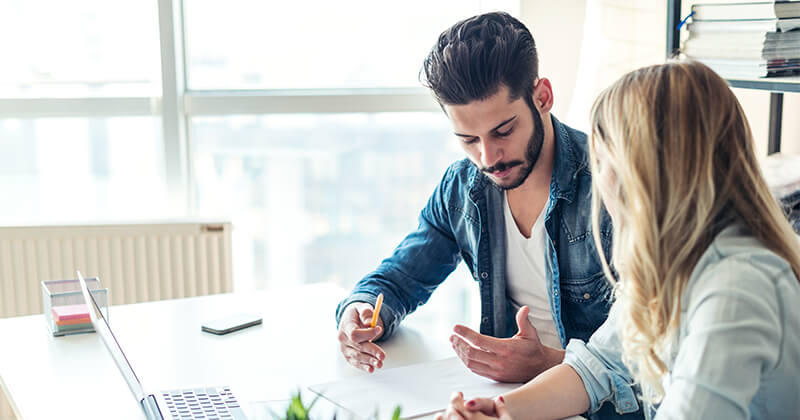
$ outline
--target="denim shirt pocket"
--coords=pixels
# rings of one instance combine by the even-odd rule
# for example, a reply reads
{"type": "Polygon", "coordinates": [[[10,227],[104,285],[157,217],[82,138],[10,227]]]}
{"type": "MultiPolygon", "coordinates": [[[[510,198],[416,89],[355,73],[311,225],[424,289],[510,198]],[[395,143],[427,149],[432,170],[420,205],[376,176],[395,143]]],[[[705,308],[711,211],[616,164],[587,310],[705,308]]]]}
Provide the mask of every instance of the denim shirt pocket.
{"type": "Polygon", "coordinates": [[[602,271],[587,278],[579,279],[561,279],[562,302],[563,308],[562,312],[566,329],[571,331],[571,336],[586,341],[605,321],[611,306],[611,298],[612,288],[602,271]]]}
{"type": "Polygon", "coordinates": [[[466,203],[460,203],[459,207],[452,203],[449,206],[449,211],[453,216],[450,221],[452,230],[458,246],[460,255],[463,261],[468,268],[474,280],[479,280],[476,274],[478,269],[477,260],[481,226],[479,222],[480,217],[475,210],[466,203]]]}

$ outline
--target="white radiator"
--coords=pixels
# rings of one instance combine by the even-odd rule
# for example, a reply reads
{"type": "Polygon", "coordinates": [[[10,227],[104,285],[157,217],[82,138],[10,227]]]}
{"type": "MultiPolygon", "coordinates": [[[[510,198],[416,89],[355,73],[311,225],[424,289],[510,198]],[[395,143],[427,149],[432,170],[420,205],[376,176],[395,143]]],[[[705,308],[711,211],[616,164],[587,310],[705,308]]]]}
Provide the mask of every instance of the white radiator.
{"type": "Polygon", "coordinates": [[[40,280],[75,278],[75,271],[80,269],[85,276],[99,277],[102,287],[109,288],[112,305],[219,293],[232,291],[231,240],[231,223],[184,223],[15,227],[0,227],[0,318],[42,313],[40,280]]]}

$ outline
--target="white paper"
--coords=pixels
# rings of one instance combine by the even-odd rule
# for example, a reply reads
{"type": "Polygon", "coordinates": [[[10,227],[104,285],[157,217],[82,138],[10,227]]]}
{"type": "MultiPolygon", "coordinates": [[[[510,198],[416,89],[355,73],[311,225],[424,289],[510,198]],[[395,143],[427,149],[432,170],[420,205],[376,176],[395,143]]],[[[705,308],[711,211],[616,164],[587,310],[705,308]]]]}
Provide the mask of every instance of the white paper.
{"type": "Polygon", "coordinates": [[[474,397],[485,397],[492,398],[521,385],[500,383],[475,374],[468,370],[459,359],[454,357],[447,359],[380,371],[375,373],[346,379],[341,381],[311,386],[310,389],[362,419],[371,418],[377,412],[380,420],[390,419],[395,406],[401,406],[401,418],[414,418],[444,410],[448,405],[452,392],[462,391],[466,399],[474,397]]]}

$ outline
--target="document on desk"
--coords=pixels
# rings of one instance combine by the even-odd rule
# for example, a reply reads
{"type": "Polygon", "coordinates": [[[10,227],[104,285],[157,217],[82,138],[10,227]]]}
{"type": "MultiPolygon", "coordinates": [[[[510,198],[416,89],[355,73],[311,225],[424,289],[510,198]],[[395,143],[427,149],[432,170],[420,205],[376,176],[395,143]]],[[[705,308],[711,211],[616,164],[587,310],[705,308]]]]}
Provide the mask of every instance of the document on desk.
{"type": "Polygon", "coordinates": [[[477,375],[468,370],[459,359],[454,357],[447,359],[380,371],[372,374],[354,377],[340,381],[312,386],[311,390],[362,419],[372,418],[378,412],[377,419],[383,420],[390,419],[395,406],[401,407],[401,417],[405,419],[416,418],[445,410],[454,390],[464,392],[465,398],[480,397],[495,397],[520,385],[500,383],[477,375]]]}

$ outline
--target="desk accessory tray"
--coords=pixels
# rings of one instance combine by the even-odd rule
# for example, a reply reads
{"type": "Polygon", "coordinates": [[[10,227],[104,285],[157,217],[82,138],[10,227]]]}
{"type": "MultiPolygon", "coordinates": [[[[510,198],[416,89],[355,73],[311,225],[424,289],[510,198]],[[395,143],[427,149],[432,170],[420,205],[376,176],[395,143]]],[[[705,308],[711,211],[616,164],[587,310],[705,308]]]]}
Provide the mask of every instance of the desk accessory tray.
{"type": "MultiPolygon", "coordinates": [[[[80,333],[94,332],[88,313],[88,307],[81,292],[79,281],[75,278],[65,280],[47,280],[41,282],[44,316],[50,331],[54,336],[61,336],[80,333]]],[[[85,279],[90,292],[99,305],[104,316],[108,319],[108,288],[100,288],[99,278],[93,277],[85,279]]]]}

